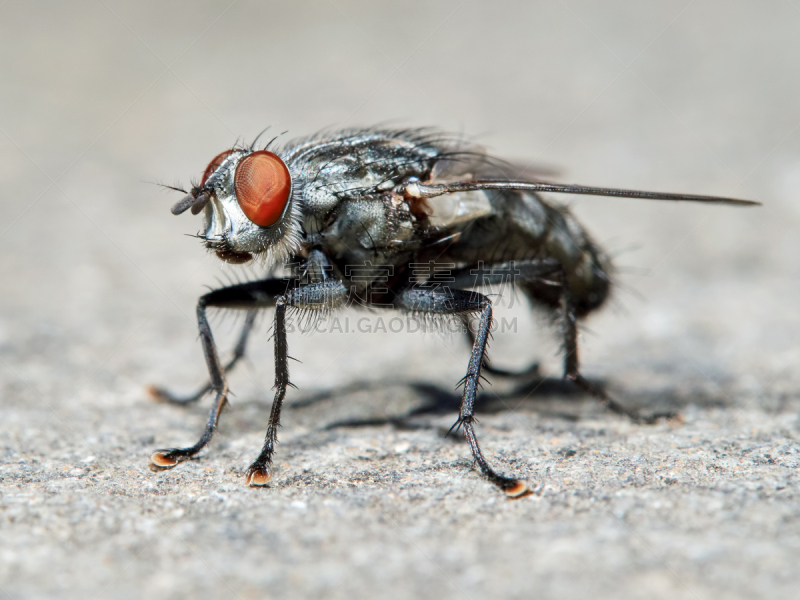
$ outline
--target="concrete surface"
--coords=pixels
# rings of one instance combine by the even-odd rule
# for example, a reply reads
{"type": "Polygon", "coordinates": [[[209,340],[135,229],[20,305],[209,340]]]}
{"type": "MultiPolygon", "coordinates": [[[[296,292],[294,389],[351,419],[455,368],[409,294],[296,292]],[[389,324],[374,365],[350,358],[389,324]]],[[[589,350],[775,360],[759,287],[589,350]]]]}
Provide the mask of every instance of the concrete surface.
{"type": "MultiPolygon", "coordinates": [[[[787,1],[538,2],[316,3],[78,1],[69,3],[0,2],[0,243],[0,424],[0,587],[3,598],[353,598],[795,598],[800,584],[799,394],[800,156],[800,3],[787,1]],[[626,402],[646,410],[677,407],[683,420],[634,426],[549,380],[543,387],[497,381],[483,393],[478,434],[488,455],[502,471],[528,476],[537,493],[509,502],[476,474],[464,443],[441,434],[455,419],[454,383],[464,374],[468,351],[463,341],[438,335],[328,334],[292,336],[293,374],[274,483],[268,490],[244,488],[242,473],[261,445],[271,399],[271,348],[262,323],[248,363],[231,378],[234,401],[209,452],[171,472],[151,473],[146,460],[153,448],[195,441],[209,404],[183,409],[153,403],[143,391],[150,382],[191,390],[205,374],[193,318],[194,302],[207,285],[238,272],[220,267],[192,238],[198,219],[169,215],[175,197],[150,182],[185,183],[239,136],[249,139],[265,126],[299,136],[326,126],[371,124],[386,121],[464,131],[503,156],[560,168],[563,181],[756,197],[767,206],[751,210],[590,198],[565,199],[615,258],[620,270],[614,303],[587,321],[581,341],[585,370],[626,402]]],[[[494,362],[519,366],[538,358],[546,375],[558,377],[558,345],[545,316],[530,318],[519,300],[503,314],[518,318],[518,331],[495,336],[494,362]]],[[[212,322],[222,348],[231,348],[237,321],[229,316],[212,322]]]]}

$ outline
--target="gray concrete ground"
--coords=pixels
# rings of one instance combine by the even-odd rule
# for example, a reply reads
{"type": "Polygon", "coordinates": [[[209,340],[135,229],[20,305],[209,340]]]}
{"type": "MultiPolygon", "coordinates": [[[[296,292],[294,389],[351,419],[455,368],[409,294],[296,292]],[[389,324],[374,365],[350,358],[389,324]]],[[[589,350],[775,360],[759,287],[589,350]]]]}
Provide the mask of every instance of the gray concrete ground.
{"type": "MultiPolygon", "coordinates": [[[[3,598],[409,598],[795,598],[800,584],[799,379],[800,151],[800,3],[708,0],[614,1],[372,3],[136,2],[8,2],[0,3],[0,187],[2,191],[0,329],[0,587],[3,598]],[[248,363],[232,377],[233,403],[209,452],[171,472],[151,473],[146,457],[156,447],[194,442],[209,404],[184,409],[153,403],[144,392],[151,382],[189,390],[205,377],[192,311],[203,286],[230,275],[191,238],[199,219],[168,213],[174,198],[149,182],[188,182],[218,151],[266,126],[298,136],[326,126],[371,124],[393,119],[402,124],[432,125],[473,135],[499,155],[559,168],[563,181],[740,196],[763,200],[765,208],[751,210],[585,198],[567,200],[620,266],[614,303],[586,322],[581,341],[585,372],[643,411],[677,407],[682,419],[648,426],[631,424],[551,381],[541,387],[496,381],[482,395],[479,431],[486,453],[503,471],[528,476],[537,493],[516,501],[506,500],[474,472],[465,443],[442,435],[456,417],[455,382],[464,374],[468,351],[463,340],[433,334],[335,333],[291,336],[293,379],[300,388],[289,395],[274,482],[269,489],[247,489],[241,475],[260,447],[271,399],[271,348],[262,322],[248,363]]],[[[493,347],[494,362],[518,366],[539,358],[544,374],[558,377],[558,346],[551,325],[505,294],[503,314],[517,322],[517,332],[498,332],[493,347]]],[[[236,319],[212,322],[223,349],[231,348],[236,319]]]]}

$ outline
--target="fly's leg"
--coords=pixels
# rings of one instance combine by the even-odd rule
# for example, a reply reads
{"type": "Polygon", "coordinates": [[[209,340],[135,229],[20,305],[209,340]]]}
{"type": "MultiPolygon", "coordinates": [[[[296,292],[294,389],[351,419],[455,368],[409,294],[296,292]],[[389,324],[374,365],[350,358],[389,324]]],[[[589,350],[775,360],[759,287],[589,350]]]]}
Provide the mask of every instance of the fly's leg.
{"type": "MultiPolygon", "coordinates": [[[[546,258],[542,259],[532,259],[521,261],[512,261],[501,267],[490,267],[480,266],[457,270],[452,274],[451,285],[457,288],[474,287],[496,284],[512,284],[518,279],[539,279],[556,272],[560,269],[560,264],[554,259],[546,258]]],[[[535,362],[525,369],[515,371],[494,367],[485,356],[482,370],[495,376],[513,378],[531,378],[539,375],[539,363],[535,362]]],[[[470,344],[474,346],[476,338],[475,334],[469,326],[469,321],[465,318],[466,331],[470,344]]]]}
{"type": "MultiPolygon", "coordinates": [[[[209,382],[193,394],[185,395],[181,395],[175,394],[164,388],[159,386],[151,386],[147,389],[151,396],[157,400],[173,404],[184,405],[196,402],[212,389],[212,384],[209,382]]],[[[234,348],[233,355],[229,362],[224,367],[224,372],[228,374],[245,355],[248,338],[253,328],[258,311],[252,310],[247,313],[244,325],[243,325],[237,342],[234,348]]]]}
{"type": "MultiPolygon", "coordinates": [[[[624,415],[636,422],[652,422],[661,417],[673,417],[674,413],[661,413],[645,418],[626,408],[603,391],[597,388],[587,381],[580,372],[577,342],[577,319],[575,307],[570,296],[566,275],[562,266],[557,260],[550,258],[544,258],[515,262],[500,268],[481,267],[459,270],[455,274],[456,285],[468,285],[504,283],[510,281],[527,282],[540,282],[557,291],[558,308],[562,323],[562,332],[564,339],[564,378],[573,382],[581,389],[593,396],[615,413],[624,415]]],[[[501,370],[501,374],[516,375],[516,373],[501,370]]],[[[468,330],[471,340],[475,343],[475,336],[468,330]]],[[[491,373],[489,366],[484,363],[484,369],[491,373]]]]}
{"type": "Polygon", "coordinates": [[[185,448],[162,449],[153,453],[150,458],[152,464],[159,468],[172,468],[180,462],[196,455],[209,443],[217,426],[220,415],[226,404],[228,389],[224,376],[224,372],[220,363],[211,331],[206,316],[207,300],[202,296],[197,307],[198,327],[205,357],[210,375],[210,386],[215,392],[215,400],[209,415],[208,420],[201,437],[195,445],[185,448]]]}
{"type": "MultiPolygon", "coordinates": [[[[484,357],[484,361],[482,366],[482,370],[492,375],[500,377],[515,378],[524,379],[536,377],[540,374],[539,369],[539,363],[535,362],[526,368],[521,370],[514,371],[495,367],[490,363],[488,357],[484,357]]],[[[467,322],[466,330],[470,345],[473,347],[477,338],[467,322]]]]}
{"type": "Polygon", "coordinates": [[[272,477],[272,459],[277,441],[277,431],[280,426],[280,414],[287,387],[292,386],[289,379],[288,360],[288,347],[286,329],[286,313],[288,306],[305,311],[329,311],[344,304],[348,296],[348,290],[341,282],[328,280],[296,288],[277,298],[274,321],[275,391],[265,442],[259,455],[247,470],[247,483],[251,486],[265,486],[272,477]]]}
{"type": "Polygon", "coordinates": [[[458,419],[452,428],[456,429],[463,428],[465,436],[470,446],[475,461],[485,477],[511,497],[521,496],[529,490],[526,481],[503,476],[490,467],[480,448],[474,430],[474,406],[492,320],[492,305],[490,300],[480,293],[446,288],[432,290],[420,289],[411,289],[401,292],[395,300],[394,305],[414,312],[450,315],[480,314],[479,322],[466,376],[462,380],[464,387],[461,407],[458,419]]]}
{"type": "Polygon", "coordinates": [[[560,277],[562,293],[560,297],[559,310],[561,316],[564,340],[564,378],[574,382],[579,387],[596,398],[613,412],[625,416],[638,423],[653,423],[659,418],[670,418],[676,415],[670,412],[660,413],[645,417],[625,407],[615,400],[602,390],[596,387],[584,378],[579,369],[579,361],[577,341],[577,322],[576,311],[571,301],[568,288],[565,284],[565,278],[562,273],[560,277]]]}
{"type": "Polygon", "coordinates": [[[638,416],[614,400],[602,390],[594,386],[582,376],[579,370],[579,361],[577,341],[577,318],[571,302],[569,292],[566,285],[562,284],[562,290],[559,309],[562,322],[562,331],[564,339],[564,378],[573,382],[579,387],[597,399],[615,413],[627,416],[634,421],[638,420],[638,416]]]}
{"type": "Polygon", "coordinates": [[[231,286],[213,291],[201,297],[198,302],[197,309],[198,329],[210,378],[210,387],[215,393],[215,399],[202,435],[192,447],[161,449],[151,455],[150,460],[153,466],[164,469],[173,467],[179,463],[196,455],[209,443],[218,424],[220,415],[227,403],[228,390],[224,372],[220,362],[206,314],[207,308],[211,307],[243,309],[253,312],[258,309],[273,306],[277,297],[285,293],[286,289],[296,283],[290,279],[272,279],[231,286]]]}

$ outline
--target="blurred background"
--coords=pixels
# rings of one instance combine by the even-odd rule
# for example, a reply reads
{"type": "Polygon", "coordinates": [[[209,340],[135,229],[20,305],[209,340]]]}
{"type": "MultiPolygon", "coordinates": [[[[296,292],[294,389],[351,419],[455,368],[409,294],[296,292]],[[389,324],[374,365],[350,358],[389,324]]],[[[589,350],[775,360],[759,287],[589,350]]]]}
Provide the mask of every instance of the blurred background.
{"type": "MultiPolygon", "coordinates": [[[[0,1],[0,276],[0,421],[2,428],[0,586],[11,599],[38,595],[150,597],[301,595],[484,597],[572,596],[725,597],[789,594],[797,581],[791,565],[800,552],[796,483],[800,263],[800,76],[800,3],[708,0],[479,2],[475,0],[423,2],[82,1],[59,3],[0,1]],[[526,503],[506,503],[470,470],[466,447],[436,435],[456,413],[434,414],[416,428],[324,428],[337,420],[401,417],[427,399],[410,381],[451,392],[469,357],[464,340],[406,334],[293,336],[292,402],[317,406],[286,413],[277,489],[252,493],[238,477],[259,449],[269,408],[272,367],[266,324],[253,339],[250,361],[230,381],[236,396],[207,458],[166,474],[147,471],[147,457],[154,447],[192,443],[201,429],[207,404],[186,410],[152,403],[143,391],[149,382],[190,389],[206,377],[193,312],[199,294],[238,272],[208,255],[193,238],[201,219],[168,212],[177,196],[154,183],[186,185],[220,151],[263,130],[293,138],[323,129],[380,124],[433,127],[462,133],[501,157],[554,169],[562,182],[760,199],[765,207],[749,209],[561,196],[616,262],[618,283],[611,305],[586,322],[581,342],[584,369],[632,405],[676,407],[686,413],[686,427],[635,428],[574,397],[532,404],[528,394],[495,384],[504,406],[481,419],[486,450],[508,471],[525,469],[553,492],[526,503]],[[685,482],[700,500],[624,522],[625,508],[597,509],[591,492],[610,485],[612,499],[650,453],[675,469],[674,447],[787,448],[781,468],[759,454],[764,470],[735,485],[741,519],[707,525],[722,509],[702,495],[735,479],[733,465],[716,480],[702,467],[685,482]],[[558,453],[548,440],[567,437],[590,454],[599,448],[586,437],[608,429],[618,432],[600,444],[614,470],[605,480],[585,483],[600,468],[587,458],[556,483],[558,453]],[[780,497],[764,496],[764,473],[781,478],[780,497]],[[584,494],[580,510],[571,505],[571,494],[584,494]],[[541,554],[549,539],[559,553],[541,554]],[[390,457],[373,465],[370,452],[390,457]],[[397,491],[403,502],[383,505],[397,491]]],[[[495,336],[494,363],[518,367],[540,359],[544,374],[559,377],[559,347],[549,320],[517,303],[507,313],[519,319],[519,332],[495,336]]],[[[232,345],[238,320],[232,316],[212,322],[222,349],[232,345]]],[[[664,502],[658,477],[645,479],[646,507],[664,502]]]]}

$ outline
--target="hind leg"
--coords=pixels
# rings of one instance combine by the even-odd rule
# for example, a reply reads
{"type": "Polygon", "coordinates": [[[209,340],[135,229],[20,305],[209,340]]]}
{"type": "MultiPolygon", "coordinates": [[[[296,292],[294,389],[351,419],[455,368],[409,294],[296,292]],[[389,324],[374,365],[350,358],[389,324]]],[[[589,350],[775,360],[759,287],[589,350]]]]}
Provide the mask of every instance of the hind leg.
{"type": "Polygon", "coordinates": [[[593,385],[580,373],[577,337],[577,319],[575,306],[572,302],[568,288],[565,284],[566,278],[562,272],[559,277],[561,291],[560,295],[559,308],[564,344],[564,378],[573,382],[583,390],[593,396],[614,413],[623,415],[638,423],[652,423],[661,418],[671,418],[675,416],[674,412],[657,413],[644,417],[637,412],[627,408],[602,390],[593,385]]]}
{"type": "MultiPolygon", "coordinates": [[[[666,412],[644,417],[622,405],[604,391],[591,384],[580,372],[577,336],[577,310],[566,284],[566,275],[561,264],[553,259],[534,259],[510,264],[514,277],[513,281],[519,284],[531,301],[555,307],[560,317],[564,348],[564,378],[573,382],[580,388],[593,396],[615,413],[624,415],[636,422],[653,422],[659,418],[672,418],[676,413],[666,412]]],[[[456,273],[456,285],[498,284],[508,282],[509,271],[481,267],[461,270],[456,273]]],[[[516,375],[512,372],[498,369],[500,375],[516,375]]],[[[474,335],[470,332],[470,338],[474,341],[474,335]]],[[[490,367],[489,373],[495,370],[490,367]]]]}

